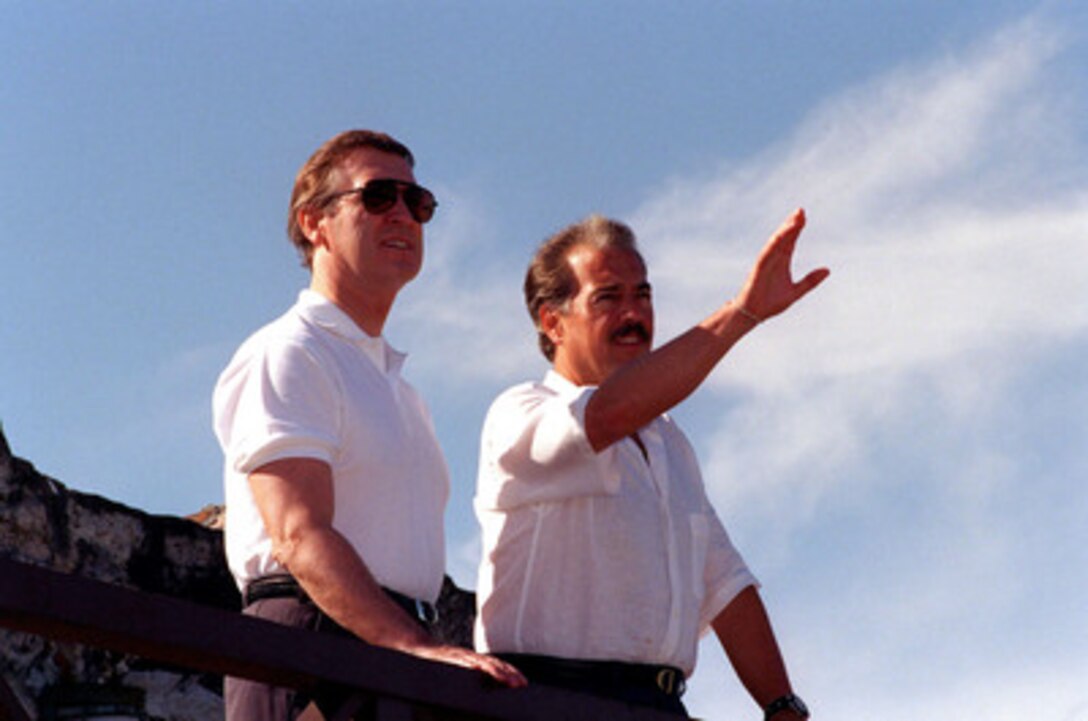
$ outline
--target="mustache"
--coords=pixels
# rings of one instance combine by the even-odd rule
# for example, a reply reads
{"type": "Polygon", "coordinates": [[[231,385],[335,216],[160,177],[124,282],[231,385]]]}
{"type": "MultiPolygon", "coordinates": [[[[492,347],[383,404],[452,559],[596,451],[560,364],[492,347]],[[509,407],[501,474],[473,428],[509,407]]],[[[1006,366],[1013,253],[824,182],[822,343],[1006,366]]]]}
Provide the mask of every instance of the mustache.
{"type": "Polygon", "coordinates": [[[614,331],[611,335],[611,339],[615,340],[623,336],[634,332],[643,342],[650,342],[650,333],[643,323],[636,321],[630,321],[625,323],[614,331]]]}

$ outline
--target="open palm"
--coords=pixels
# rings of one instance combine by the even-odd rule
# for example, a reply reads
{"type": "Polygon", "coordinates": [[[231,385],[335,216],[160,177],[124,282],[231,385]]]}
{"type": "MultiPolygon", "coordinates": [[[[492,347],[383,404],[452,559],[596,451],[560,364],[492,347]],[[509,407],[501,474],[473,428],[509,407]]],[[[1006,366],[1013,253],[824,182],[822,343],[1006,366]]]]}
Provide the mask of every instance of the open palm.
{"type": "Polygon", "coordinates": [[[825,280],[830,274],[829,269],[823,268],[812,271],[798,282],[794,282],[791,271],[792,260],[797,241],[805,224],[805,215],[803,209],[797,209],[775,232],[762,250],[737,299],[741,307],[761,320],[765,320],[783,312],[825,280]]]}

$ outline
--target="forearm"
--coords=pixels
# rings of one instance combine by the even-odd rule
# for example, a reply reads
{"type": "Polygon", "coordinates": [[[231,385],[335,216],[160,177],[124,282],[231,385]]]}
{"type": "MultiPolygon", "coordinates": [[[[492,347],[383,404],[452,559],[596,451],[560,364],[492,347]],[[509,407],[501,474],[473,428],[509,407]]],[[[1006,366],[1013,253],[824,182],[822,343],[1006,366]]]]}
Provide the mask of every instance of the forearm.
{"type": "Polygon", "coordinates": [[[683,400],[699,386],[716,365],[743,336],[762,321],[782,313],[827,278],[830,271],[822,268],[811,272],[798,282],[793,282],[790,267],[796,242],[806,221],[803,211],[797,210],[779,228],[764,247],[747,279],[737,295],[698,325],[659,349],[626,365],[611,375],[600,387],[586,409],[586,430],[591,445],[598,451],[636,431],[683,400]]]}
{"type": "Polygon", "coordinates": [[[321,610],[343,627],[368,643],[401,650],[436,644],[432,638],[413,620],[388,598],[358,555],[342,535],[329,526],[309,529],[288,546],[277,548],[277,557],[321,610]]]}
{"type": "Polygon", "coordinates": [[[764,708],[773,701],[792,691],[788,674],[763,603],[755,587],[750,586],[740,593],[714,620],[713,627],[739,679],[760,708],[764,708]]]}
{"type": "Polygon", "coordinates": [[[591,398],[586,409],[586,431],[591,445],[598,451],[635,432],[658,416],[674,407],[693,393],[734,345],[756,325],[752,319],[744,316],[733,302],[725,304],[700,323],[656,350],[623,366],[605,380],[591,398]]]}

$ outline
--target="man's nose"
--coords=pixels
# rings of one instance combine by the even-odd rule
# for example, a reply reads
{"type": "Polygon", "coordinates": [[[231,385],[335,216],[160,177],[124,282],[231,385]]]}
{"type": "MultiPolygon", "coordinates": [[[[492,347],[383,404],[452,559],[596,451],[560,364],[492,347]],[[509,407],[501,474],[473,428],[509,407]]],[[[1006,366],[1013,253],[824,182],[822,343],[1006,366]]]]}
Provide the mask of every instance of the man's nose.
{"type": "Polygon", "coordinates": [[[409,209],[403,192],[398,191],[396,199],[393,206],[386,213],[396,216],[401,220],[414,220],[414,219],[409,209]]]}
{"type": "Polygon", "coordinates": [[[625,296],[621,304],[620,311],[621,317],[625,320],[640,320],[644,321],[652,312],[647,300],[636,295],[625,296]]]}

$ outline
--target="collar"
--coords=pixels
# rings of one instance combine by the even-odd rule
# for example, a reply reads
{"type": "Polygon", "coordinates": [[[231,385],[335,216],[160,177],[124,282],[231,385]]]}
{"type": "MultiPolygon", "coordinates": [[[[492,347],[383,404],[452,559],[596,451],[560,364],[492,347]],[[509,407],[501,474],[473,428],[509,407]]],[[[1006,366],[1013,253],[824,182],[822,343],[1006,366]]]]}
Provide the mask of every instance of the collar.
{"type": "Polygon", "coordinates": [[[596,386],[579,386],[557,372],[553,369],[549,369],[546,373],[543,380],[543,385],[554,391],[561,396],[571,396],[575,395],[585,388],[596,388],[596,386]]]}
{"type": "Polygon", "coordinates": [[[386,373],[395,374],[399,372],[406,358],[406,354],[391,347],[382,336],[371,336],[358,326],[343,310],[319,293],[308,288],[300,291],[297,306],[298,311],[304,320],[346,340],[362,350],[379,369],[386,373]]]}

